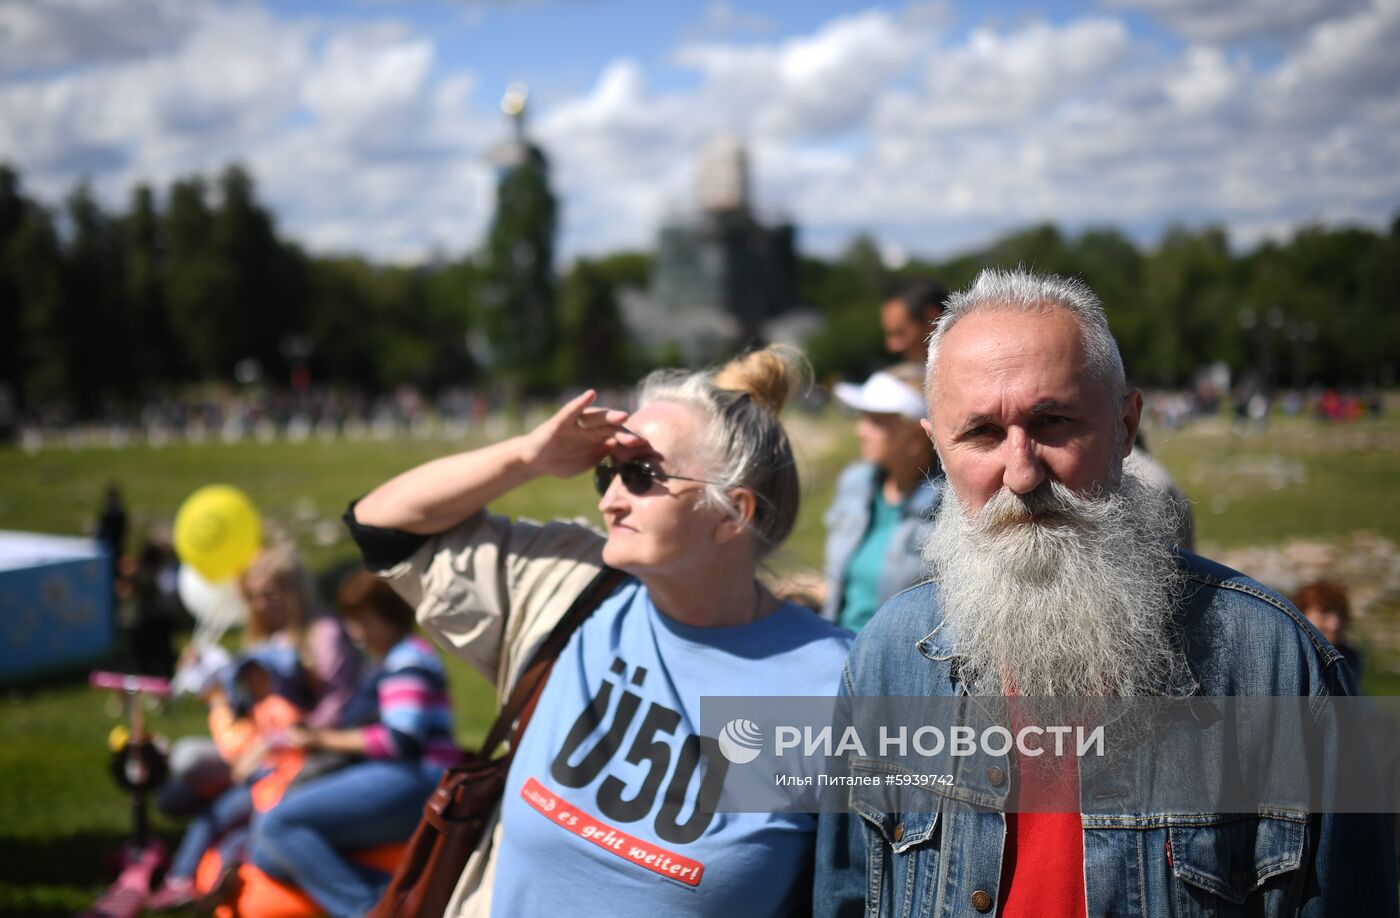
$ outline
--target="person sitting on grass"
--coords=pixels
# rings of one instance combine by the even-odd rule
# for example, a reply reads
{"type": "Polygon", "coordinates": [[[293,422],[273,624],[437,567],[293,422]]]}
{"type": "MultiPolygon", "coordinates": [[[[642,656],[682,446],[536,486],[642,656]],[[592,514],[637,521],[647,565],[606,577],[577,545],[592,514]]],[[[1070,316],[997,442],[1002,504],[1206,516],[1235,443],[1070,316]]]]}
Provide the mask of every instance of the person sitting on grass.
{"type": "Polygon", "coordinates": [[[246,694],[252,703],[248,718],[235,718],[227,691],[218,683],[208,691],[212,722],[226,724],[214,734],[221,754],[232,763],[230,770],[236,782],[190,823],[167,871],[162,885],[147,903],[147,908],[157,911],[184,907],[200,897],[194,881],[200,861],[208,850],[218,844],[223,865],[234,868],[241,860],[241,849],[254,808],[254,785],[292,752],[283,745],[287,729],[301,720],[304,712],[281,694],[284,681],[278,670],[288,668],[288,661],[267,653],[245,657],[233,673],[234,692],[246,694]]]}
{"type": "MultiPolygon", "coordinates": [[[[296,667],[285,690],[308,709],[304,721],[311,726],[337,726],[359,682],[360,660],[337,617],[322,611],[310,576],[292,545],[283,542],[266,546],[239,579],[239,587],[248,604],[249,614],[242,641],[246,654],[270,650],[289,656],[296,667]]],[[[210,736],[190,736],[177,739],[170,754],[170,776],[157,794],[158,805],[168,815],[178,817],[200,812],[236,781],[231,773],[232,760],[221,754],[210,736]]],[[[239,709],[210,709],[211,736],[220,729],[220,720],[232,714],[235,720],[244,714],[239,709]]],[[[188,648],[181,665],[190,661],[188,648]]]]}
{"type": "Polygon", "coordinates": [[[408,840],[417,826],[425,803],[446,768],[461,763],[462,755],[453,738],[453,725],[445,673],[430,643],[414,635],[414,612],[389,585],[363,569],[349,576],[338,592],[338,609],[353,640],[378,661],[347,708],[344,729],[299,725],[288,730],[290,745],[310,751],[338,752],[362,758],[335,771],[290,788],[279,804],[254,819],[248,859],[268,876],[297,885],[331,916],[360,916],[375,906],[389,878],[353,864],[346,858],[349,852],[408,840]]]}

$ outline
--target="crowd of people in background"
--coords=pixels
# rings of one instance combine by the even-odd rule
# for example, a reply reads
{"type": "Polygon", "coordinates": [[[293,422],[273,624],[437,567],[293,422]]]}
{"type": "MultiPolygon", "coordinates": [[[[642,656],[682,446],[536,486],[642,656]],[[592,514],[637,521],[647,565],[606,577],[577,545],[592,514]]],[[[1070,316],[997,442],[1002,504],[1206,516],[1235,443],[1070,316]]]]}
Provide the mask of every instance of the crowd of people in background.
{"type": "Polygon", "coordinates": [[[17,440],[27,450],[76,445],[118,447],[139,442],[157,446],[173,443],[305,441],[311,439],[388,439],[443,433],[449,435],[491,424],[501,416],[507,396],[498,389],[448,388],[429,398],[413,386],[403,385],[391,392],[374,395],[331,387],[311,386],[301,390],[248,387],[245,391],[212,390],[203,394],[169,398],[144,405],[136,416],[116,412],[95,421],[78,421],[67,410],[57,407],[38,411],[18,427],[17,440]]]}
{"type": "MultiPolygon", "coordinates": [[[[31,451],[59,448],[116,448],[139,444],[274,442],[389,440],[405,437],[456,437],[478,429],[499,436],[512,413],[534,419],[548,414],[549,401],[533,399],[520,403],[495,390],[451,389],[431,397],[407,385],[393,394],[371,397],[318,388],[305,395],[271,391],[252,395],[212,395],[206,398],[170,400],[148,405],[137,419],[119,418],[80,422],[58,411],[19,426],[16,438],[21,448],[31,451]]],[[[1230,403],[1233,418],[1243,427],[1260,426],[1275,411],[1285,417],[1310,416],[1320,423],[1353,423],[1383,416],[1384,404],[1376,388],[1339,389],[1318,386],[1300,390],[1285,389],[1272,396],[1246,396],[1230,403]]],[[[1155,391],[1147,394],[1147,415],[1155,426],[1173,430],[1218,414],[1222,400],[1207,387],[1175,391],[1155,391]]],[[[794,407],[817,411],[822,402],[794,397],[794,407]]]]}
{"type": "MultiPolygon", "coordinates": [[[[330,387],[311,386],[303,390],[282,389],[212,390],[201,396],[174,397],[145,405],[136,416],[115,412],[99,419],[79,419],[58,406],[32,414],[10,432],[21,448],[31,452],[59,448],[118,448],[138,444],[276,442],[390,440],[406,437],[459,437],[474,430],[499,437],[511,416],[524,416],[529,423],[549,414],[551,400],[514,398],[502,387],[456,387],[429,394],[405,384],[392,392],[373,395],[330,387]]],[[[1172,430],[1220,414],[1223,405],[1240,431],[1263,429],[1274,412],[1286,417],[1310,416],[1321,424],[1353,423],[1381,417],[1385,410],[1380,391],[1376,386],[1337,388],[1318,385],[1267,392],[1247,383],[1223,394],[1206,378],[1189,388],[1146,393],[1146,415],[1154,426],[1172,430]]],[[[885,319],[886,345],[899,346],[905,332],[885,319]]],[[[818,411],[824,401],[817,392],[815,399],[794,395],[793,406],[818,411]]],[[[604,397],[624,401],[626,392],[603,391],[604,397]]]]}

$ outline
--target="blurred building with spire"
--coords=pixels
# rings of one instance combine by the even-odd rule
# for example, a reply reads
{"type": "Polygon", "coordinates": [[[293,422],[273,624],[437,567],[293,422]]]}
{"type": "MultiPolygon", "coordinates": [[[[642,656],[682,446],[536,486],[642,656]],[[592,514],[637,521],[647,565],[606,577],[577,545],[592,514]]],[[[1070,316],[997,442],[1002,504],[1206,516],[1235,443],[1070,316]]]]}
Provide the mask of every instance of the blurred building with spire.
{"type": "Polygon", "coordinates": [[[555,359],[558,337],[557,292],[554,265],[558,208],[550,183],[550,164],[542,149],[530,141],[526,132],[528,89],[518,82],[507,89],[500,106],[511,126],[509,137],[491,152],[498,171],[496,211],[487,237],[485,259],[490,275],[485,304],[493,349],[490,368],[508,383],[528,391],[550,391],[557,385],[555,359]]]}
{"type": "Polygon", "coordinates": [[[747,153],[739,140],[729,134],[715,138],[702,152],[697,166],[698,213],[665,224],[660,231],[646,302],[624,303],[628,324],[643,345],[654,351],[670,349],[688,364],[714,360],[745,346],[788,336],[774,334],[774,323],[797,308],[797,263],[794,226],[785,220],[766,225],[758,217],[752,204],[747,153]]]}

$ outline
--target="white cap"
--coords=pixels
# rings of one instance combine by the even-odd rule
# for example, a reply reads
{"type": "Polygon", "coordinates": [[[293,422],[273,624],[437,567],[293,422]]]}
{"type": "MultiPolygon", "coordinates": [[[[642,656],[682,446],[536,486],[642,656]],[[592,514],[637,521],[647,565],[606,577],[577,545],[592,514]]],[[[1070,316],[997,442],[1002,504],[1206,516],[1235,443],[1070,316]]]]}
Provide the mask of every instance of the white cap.
{"type": "Polygon", "coordinates": [[[865,412],[902,415],[912,420],[921,420],[927,418],[927,409],[921,394],[888,372],[878,370],[861,386],[849,383],[837,383],[834,388],[835,397],[852,408],[865,412]]]}

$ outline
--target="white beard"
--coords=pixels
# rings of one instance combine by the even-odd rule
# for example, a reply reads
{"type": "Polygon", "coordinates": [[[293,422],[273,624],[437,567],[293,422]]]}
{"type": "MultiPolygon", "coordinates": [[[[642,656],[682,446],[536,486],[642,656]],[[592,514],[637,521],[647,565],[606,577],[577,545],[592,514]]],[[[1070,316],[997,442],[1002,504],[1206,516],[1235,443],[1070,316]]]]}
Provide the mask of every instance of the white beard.
{"type": "Polygon", "coordinates": [[[1175,507],[1128,466],[1115,486],[1091,497],[1079,496],[1060,483],[1047,481],[1030,494],[1021,497],[1003,488],[973,517],[950,487],[945,490],[935,524],[924,549],[924,558],[939,586],[944,621],[956,637],[962,675],[974,695],[1133,697],[1162,694],[1165,681],[1186,665],[1171,629],[1171,612],[1184,580],[1171,549],[1175,507]]]}

